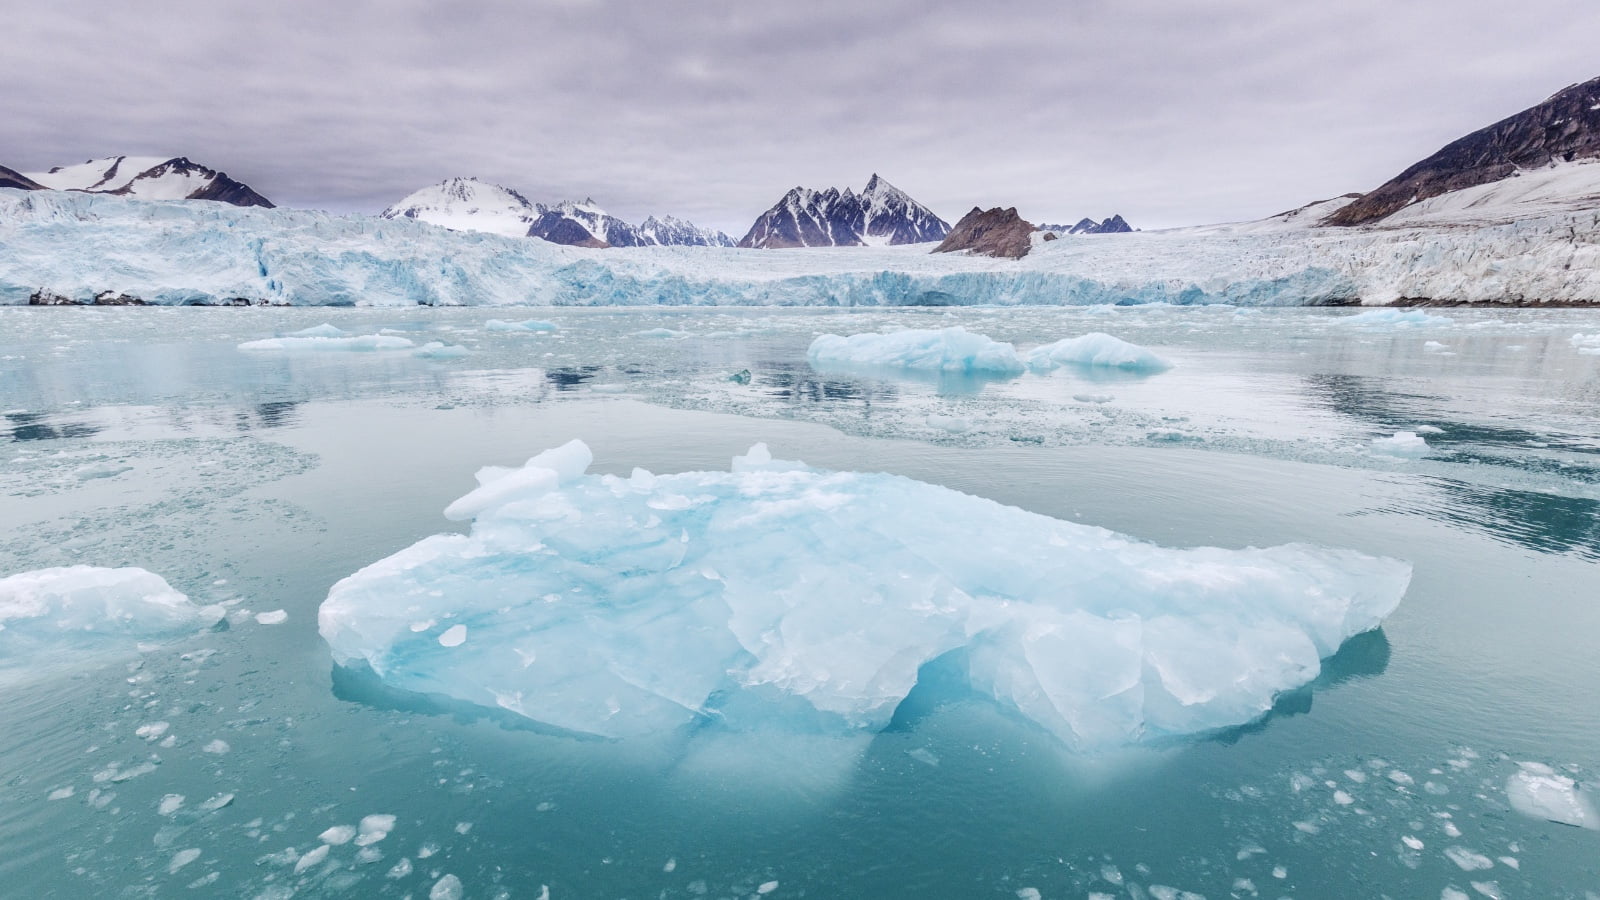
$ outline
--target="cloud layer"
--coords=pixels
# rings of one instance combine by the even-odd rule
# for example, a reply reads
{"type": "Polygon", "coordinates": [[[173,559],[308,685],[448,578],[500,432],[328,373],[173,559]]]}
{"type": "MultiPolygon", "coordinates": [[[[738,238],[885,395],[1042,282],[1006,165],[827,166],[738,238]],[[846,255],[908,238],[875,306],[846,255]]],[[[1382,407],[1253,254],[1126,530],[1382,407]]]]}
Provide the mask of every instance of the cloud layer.
{"type": "Polygon", "coordinates": [[[114,154],[180,154],[225,170],[283,205],[374,212],[424,184],[461,174],[503,183],[543,202],[588,195],[625,219],[666,212],[738,233],[790,186],[861,186],[875,170],[952,221],[972,205],[1014,205],[1036,222],[1120,213],[1142,228],[1257,217],[1346,191],[1370,189],[1440,145],[1595,74],[1600,8],[1588,0],[1523,0],[1513,13],[1485,0],[1292,4],[1264,0],[933,3],[922,0],[815,0],[803,4],[562,2],[122,2],[41,3],[8,21],[7,49],[0,57],[0,111],[6,124],[0,164],[27,171],[114,154]]]}

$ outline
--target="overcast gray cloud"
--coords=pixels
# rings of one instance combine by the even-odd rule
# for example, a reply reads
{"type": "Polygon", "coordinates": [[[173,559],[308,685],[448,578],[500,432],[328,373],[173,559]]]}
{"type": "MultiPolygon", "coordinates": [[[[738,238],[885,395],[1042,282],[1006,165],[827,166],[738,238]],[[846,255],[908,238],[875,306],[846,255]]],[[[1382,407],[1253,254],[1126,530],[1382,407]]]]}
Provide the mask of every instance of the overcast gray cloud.
{"type": "Polygon", "coordinates": [[[783,4],[702,2],[228,2],[38,2],[9,12],[0,70],[0,163],[25,171],[115,154],[186,155],[247,182],[281,205],[374,212],[420,186],[454,175],[477,175],[548,202],[587,195],[627,219],[668,212],[738,234],[792,185],[859,187],[876,171],[952,220],[974,205],[1014,205],[1036,222],[1120,213],[1142,227],[1254,218],[1346,191],[1370,189],[1440,145],[1600,72],[1600,5],[1590,0],[1523,0],[1513,7],[1484,0],[1349,0],[1316,4],[1261,0],[947,3],[850,0],[783,4]]]}

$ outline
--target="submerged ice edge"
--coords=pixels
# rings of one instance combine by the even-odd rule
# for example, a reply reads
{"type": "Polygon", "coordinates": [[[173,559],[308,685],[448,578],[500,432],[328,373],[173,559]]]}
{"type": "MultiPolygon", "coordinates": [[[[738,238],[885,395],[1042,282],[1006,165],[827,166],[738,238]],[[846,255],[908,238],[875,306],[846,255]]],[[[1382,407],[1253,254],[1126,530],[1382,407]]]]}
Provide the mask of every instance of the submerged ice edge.
{"type": "Polygon", "coordinates": [[[472,521],[470,533],[431,536],[338,582],[320,609],[319,628],[340,665],[368,668],[392,687],[502,709],[553,728],[613,738],[659,735],[696,727],[836,733],[881,730],[913,689],[981,695],[1046,729],[1071,747],[1090,750],[1244,724],[1266,713],[1279,693],[1309,684],[1345,639],[1380,626],[1410,583],[1409,564],[1347,551],[1292,545],[1263,549],[1169,549],[898,476],[817,470],[771,458],[763,444],[735,460],[731,471],[657,475],[636,469],[630,478],[587,475],[591,451],[575,440],[512,468],[483,468],[478,488],[449,505],[447,518],[472,521]]]}

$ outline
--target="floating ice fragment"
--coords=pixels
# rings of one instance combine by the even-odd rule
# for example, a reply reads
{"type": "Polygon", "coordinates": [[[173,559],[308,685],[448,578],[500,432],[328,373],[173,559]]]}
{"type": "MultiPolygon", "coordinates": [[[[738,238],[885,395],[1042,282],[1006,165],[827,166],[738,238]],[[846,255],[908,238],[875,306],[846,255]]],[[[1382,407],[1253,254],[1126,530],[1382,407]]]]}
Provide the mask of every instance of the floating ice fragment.
{"type": "Polygon", "coordinates": [[[470,352],[466,347],[455,345],[447,345],[441,342],[428,342],[414,351],[413,355],[420,358],[435,359],[453,359],[467,356],[470,352]]]}
{"type": "Polygon", "coordinates": [[[864,333],[847,336],[824,334],[814,339],[807,352],[808,361],[815,367],[846,366],[893,368],[937,372],[1016,375],[1024,371],[1024,365],[1012,344],[994,341],[986,336],[967,332],[964,328],[956,326],[937,330],[911,329],[886,334],[864,333]]]}
{"type": "Polygon", "coordinates": [[[459,646],[466,641],[467,633],[466,625],[457,624],[447,629],[439,635],[438,640],[439,645],[449,648],[459,646]]]}
{"type": "Polygon", "coordinates": [[[24,572],[0,579],[0,663],[81,648],[94,641],[115,638],[151,638],[190,631],[214,624],[221,616],[220,608],[196,606],[159,576],[139,568],[104,568],[73,566],[24,572]]]}
{"type": "Polygon", "coordinates": [[[1424,343],[1424,350],[1428,352],[1439,352],[1448,350],[1448,345],[1437,341],[1429,340],[1424,343]]]}
{"type": "Polygon", "coordinates": [[[161,800],[158,806],[158,814],[164,816],[170,816],[183,806],[185,799],[183,795],[175,794],[166,794],[161,800]]]}
{"type": "Polygon", "coordinates": [[[1573,779],[1558,774],[1548,766],[1533,762],[1522,762],[1519,770],[1508,778],[1506,789],[1510,806],[1521,814],[1562,824],[1591,829],[1600,829],[1600,819],[1593,804],[1573,779]]]}
{"type": "Polygon", "coordinates": [[[1027,354],[1027,366],[1035,372],[1046,372],[1068,365],[1091,367],[1114,368],[1132,372],[1156,373],[1172,368],[1170,363],[1147,349],[1104,333],[1094,332],[1077,337],[1064,339],[1035,348],[1027,354]]]}
{"type": "Polygon", "coordinates": [[[634,336],[638,337],[655,338],[684,338],[692,336],[690,332],[657,327],[656,328],[635,332],[634,336]]]}
{"type": "Polygon", "coordinates": [[[224,754],[230,752],[231,748],[227,742],[221,739],[214,739],[206,744],[202,749],[204,753],[215,754],[224,754]]]}
{"type": "Polygon", "coordinates": [[[245,342],[238,345],[238,349],[244,351],[347,351],[364,352],[388,350],[408,349],[415,346],[411,340],[397,336],[373,334],[353,337],[288,337],[267,339],[245,342]]]}
{"type": "Polygon", "coordinates": [[[350,842],[357,833],[354,827],[346,825],[329,827],[319,835],[319,840],[328,845],[342,845],[350,842]]]}
{"type": "Polygon", "coordinates": [[[323,843],[300,857],[295,863],[293,871],[297,874],[322,862],[329,854],[331,848],[329,844],[323,843]]]}
{"type": "Polygon", "coordinates": [[[1422,435],[1433,434],[1444,434],[1444,429],[1431,425],[1425,424],[1415,427],[1415,433],[1422,435]]]}
{"type": "Polygon", "coordinates": [[[1406,835],[1401,838],[1402,843],[1407,847],[1413,850],[1420,850],[1424,848],[1424,842],[1414,836],[1406,835]]]}
{"type": "Polygon", "coordinates": [[[1490,900],[1504,900],[1504,896],[1497,882],[1491,881],[1482,882],[1473,880],[1470,884],[1476,892],[1490,900]]]}
{"type": "Polygon", "coordinates": [[[147,741],[155,741],[168,731],[170,723],[163,721],[157,721],[138,726],[135,731],[135,735],[147,741]]]}
{"type": "Polygon", "coordinates": [[[207,811],[213,811],[221,809],[231,804],[235,798],[235,793],[221,793],[212,796],[200,804],[200,809],[207,811]]]}
{"type": "Polygon", "coordinates": [[[1346,638],[1377,627],[1399,602],[1411,575],[1406,563],[1296,544],[1268,549],[1167,549],[897,476],[813,470],[755,447],[728,471],[621,477],[584,475],[592,454],[577,441],[536,456],[520,469],[482,469],[478,488],[446,509],[450,519],[474,518],[470,533],[430,537],[337,583],[319,611],[319,628],[340,665],[364,665],[392,685],[497,707],[558,728],[613,738],[663,733],[710,719],[734,730],[875,731],[885,727],[926,664],[959,650],[968,686],[1033,720],[1073,747],[1096,748],[1241,724],[1265,714],[1277,693],[1309,683],[1346,638]],[[458,623],[442,634],[412,632],[412,622],[449,615],[458,623]],[[472,653],[452,649],[457,629],[472,636],[472,653]]]}
{"type": "Polygon", "coordinates": [[[337,327],[327,323],[317,325],[288,333],[285,337],[314,338],[333,338],[346,336],[347,332],[337,327]]]}
{"type": "Polygon", "coordinates": [[[1413,431],[1400,431],[1390,437],[1376,438],[1371,441],[1371,447],[1374,452],[1402,458],[1419,458],[1428,454],[1431,450],[1426,440],[1413,431]]]}
{"type": "Polygon", "coordinates": [[[51,791],[47,798],[50,801],[65,799],[72,797],[75,792],[75,788],[71,786],[67,786],[51,791]]]}
{"type": "MultiPolygon", "coordinates": [[[[776,879],[762,883],[757,889],[757,894],[764,895],[771,893],[779,887],[779,883],[776,879]]],[[[1037,896],[1037,891],[1034,895],[1037,896]]]]}
{"type": "Polygon", "coordinates": [[[1020,900],[1041,900],[1041,893],[1037,888],[1031,887],[1024,887],[1015,891],[1015,896],[1020,900]]]}
{"type": "Polygon", "coordinates": [[[359,834],[355,841],[358,846],[366,846],[384,840],[393,829],[396,822],[396,816],[389,814],[373,814],[363,817],[359,824],[359,834]]]}
{"type": "Polygon", "coordinates": [[[1347,806],[1353,804],[1354,798],[1349,794],[1342,790],[1336,790],[1333,795],[1333,799],[1336,804],[1340,806],[1347,806]]]}
{"type": "Polygon", "coordinates": [[[1452,846],[1444,850],[1444,855],[1464,871],[1474,871],[1491,869],[1494,865],[1493,861],[1488,857],[1459,846],[1452,846]]]}
{"type": "Polygon", "coordinates": [[[1469,895],[1459,889],[1452,886],[1448,886],[1441,890],[1440,900],[1470,900],[1469,895]]]}
{"type": "Polygon", "coordinates": [[[282,609],[272,611],[257,613],[254,617],[257,623],[264,625],[274,625],[281,624],[287,620],[288,616],[287,612],[282,609]]]}
{"type": "Polygon", "coordinates": [[[1412,309],[1383,308],[1370,310],[1336,320],[1338,324],[1364,326],[1416,326],[1427,325],[1431,326],[1451,324],[1453,320],[1447,317],[1431,315],[1420,310],[1412,309]]]}
{"type": "Polygon", "coordinates": [[[433,885],[429,893],[429,900],[461,900],[464,894],[464,886],[458,877],[452,874],[446,874],[433,885]]]}
{"type": "Polygon", "coordinates": [[[974,425],[970,419],[960,417],[937,414],[931,414],[926,417],[926,424],[935,429],[952,433],[962,433],[970,431],[974,425]]]}
{"type": "Polygon", "coordinates": [[[413,866],[409,858],[403,857],[388,870],[386,877],[392,879],[400,879],[410,875],[413,870],[413,866]]]}
{"type": "Polygon", "coordinates": [[[907,751],[908,756],[920,762],[930,766],[938,766],[940,762],[939,757],[933,752],[926,748],[917,748],[907,751]]]}
{"type": "Polygon", "coordinates": [[[169,874],[175,873],[179,870],[192,863],[200,857],[202,851],[196,847],[178,851],[171,859],[168,865],[169,874]]]}
{"type": "Polygon", "coordinates": [[[557,326],[551,322],[540,320],[527,320],[519,322],[513,322],[497,319],[491,319],[485,322],[485,329],[489,331],[502,332],[549,332],[557,330],[557,326]]]}
{"type": "Polygon", "coordinates": [[[664,864],[662,870],[665,873],[672,873],[676,868],[677,863],[675,858],[669,858],[664,864]]]}

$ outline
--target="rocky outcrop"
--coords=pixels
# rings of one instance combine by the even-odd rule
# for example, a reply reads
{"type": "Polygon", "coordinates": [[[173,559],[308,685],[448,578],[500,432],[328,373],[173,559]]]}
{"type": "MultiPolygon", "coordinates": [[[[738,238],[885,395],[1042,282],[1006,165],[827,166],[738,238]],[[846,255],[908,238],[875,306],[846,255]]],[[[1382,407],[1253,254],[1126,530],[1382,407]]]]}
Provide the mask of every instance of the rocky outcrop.
{"type": "Polygon", "coordinates": [[[1326,217],[1324,225],[1349,226],[1376,222],[1410,204],[1446,193],[1502,180],[1522,169],[1541,167],[1551,163],[1600,158],[1600,77],[1562,90],[1544,102],[1455,141],[1399,174],[1393,179],[1326,217]]]}
{"type": "Polygon", "coordinates": [[[0,166],[0,188],[10,188],[24,190],[42,190],[44,187],[21,173],[4,166],[0,166]]]}
{"type": "Polygon", "coordinates": [[[982,210],[975,207],[956,224],[947,236],[932,252],[968,251],[969,253],[1004,258],[1020,258],[1026,256],[1031,248],[1033,233],[1037,230],[1034,225],[1022,219],[1015,208],[982,210]]]}
{"type": "Polygon", "coordinates": [[[950,232],[950,226],[931,211],[874,173],[860,195],[848,188],[841,192],[833,187],[821,191],[800,187],[793,188],[776,204],[759,217],[737,246],[767,249],[810,247],[891,245],[930,242],[942,239],[950,232]]]}

